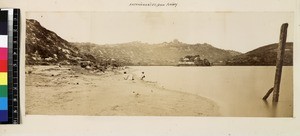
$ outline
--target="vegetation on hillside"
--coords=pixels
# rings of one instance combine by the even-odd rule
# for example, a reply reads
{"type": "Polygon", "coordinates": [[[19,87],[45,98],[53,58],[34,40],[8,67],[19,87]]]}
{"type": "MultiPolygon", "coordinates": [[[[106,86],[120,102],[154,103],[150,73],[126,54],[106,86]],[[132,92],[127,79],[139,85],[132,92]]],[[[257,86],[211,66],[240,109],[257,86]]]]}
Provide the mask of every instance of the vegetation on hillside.
{"type": "Polygon", "coordinates": [[[201,60],[200,55],[188,55],[179,59],[178,66],[209,66],[212,64],[206,59],[202,59],[201,60]]]}
{"type": "Polygon", "coordinates": [[[88,52],[94,55],[98,59],[108,58],[111,57],[117,60],[124,65],[134,65],[145,66],[149,65],[153,66],[154,65],[159,66],[172,65],[174,66],[178,64],[178,60],[183,56],[190,55],[198,55],[202,58],[206,58],[212,62],[218,62],[227,59],[231,58],[232,56],[240,54],[240,53],[232,51],[220,49],[214,47],[206,43],[202,44],[189,44],[183,43],[176,40],[170,42],[166,42],[157,44],[153,44],[138,42],[133,42],[118,44],[100,45],[89,43],[72,43],[77,47],[83,52],[88,52]]]}
{"type": "MultiPolygon", "coordinates": [[[[278,44],[271,44],[256,49],[248,52],[247,53],[235,56],[227,60],[226,61],[226,65],[230,65],[247,66],[272,66],[276,65],[276,61],[278,48],[278,44]]],[[[293,64],[293,43],[289,42],[287,44],[286,42],[286,47],[284,57],[284,65],[288,66],[292,66],[293,64]]]]}
{"type": "MultiPolygon", "coordinates": [[[[231,50],[220,49],[206,43],[189,44],[181,42],[176,39],[170,42],[166,42],[153,44],[145,43],[137,41],[126,43],[101,45],[90,43],[71,43],[58,36],[56,33],[45,28],[37,21],[32,19],[26,19],[26,65],[80,65],[86,68],[106,69],[108,67],[112,67],[136,65],[141,66],[163,66],[170,65],[174,66],[177,65],[191,65],[202,66],[217,65],[248,66],[275,65],[276,63],[277,50],[278,44],[273,44],[264,46],[244,54],[231,50]]],[[[284,65],[293,65],[293,43],[287,43],[285,52],[284,65]]]]}

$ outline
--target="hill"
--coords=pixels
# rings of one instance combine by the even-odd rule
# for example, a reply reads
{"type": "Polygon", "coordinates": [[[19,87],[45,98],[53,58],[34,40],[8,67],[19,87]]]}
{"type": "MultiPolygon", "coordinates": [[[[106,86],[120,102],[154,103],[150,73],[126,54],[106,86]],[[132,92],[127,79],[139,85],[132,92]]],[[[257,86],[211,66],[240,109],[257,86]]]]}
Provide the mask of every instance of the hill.
{"type": "MultiPolygon", "coordinates": [[[[174,40],[170,42],[166,42],[154,44],[145,43],[137,41],[125,43],[100,45],[91,43],[70,43],[59,36],[54,32],[47,29],[41,25],[38,21],[31,19],[26,19],[26,64],[33,65],[66,64],[78,64],[84,61],[94,62],[94,64],[105,66],[113,64],[120,65],[177,65],[182,58],[186,56],[199,56],[199,60],[206,60],[214,65],[240,65],[245,66],[274,65],[276,64],[277,48],[277,44],[272,44],[261,47],[243,54],[232,50],[228,50],[220,49],[206,43],[189,44],[174,40]]],[[[293,65],[293,43],[288,43],[285,52],[284,65],[293,65]]]]}
{"type": "MultiPolygon", "coordinates": [[[[257,48],[244,54],[238,55],[226,60],[226,65],[230,65],[249,66],[272,66],[276,65],[276,61],[278,44],[276,43],[274,44],[272,44],[257,48]]],[[[284,65],[291,66],[293,65],[293,43],[289,42],[285,44],[286,45],[284,61],[284,65]]]]}
{"type": "Polygon", "coordinates": [[[93,55],[92,55],[88,53],[83,53],[76,47],[70,44],[70,43],[59,36],[56,33],[45,28],[37,21],[32,19],[27,19],[26,22],[26,64],[33,65],[38,65],[36,64],[44,65],[55,64],[59,63],[66,64],[78,64],[79,62],[80,61],[85,60],[95,62],[96,60],[93,55]]]}
{"type": "Polygon", "coordinates": [[[125,65],[177,65],[180,59],[181,58],[188,55],[199,55],[201,59],[206,59],[213,63],[228,59],[235,55],[239,55],[241,53],[233,51],[220,49],[216,48],[211,45],[205,43],[203,44],[188,44],[177,41],[179,40],[174,40],[174,41],[155,44],[144,43],[136,41],[127,43],[115,44],[98,45],[90,43],[72,43],[77,47],[83,52],[92,53],[98,59],[103,59],[111,57],[121,62],[125,65]]]}

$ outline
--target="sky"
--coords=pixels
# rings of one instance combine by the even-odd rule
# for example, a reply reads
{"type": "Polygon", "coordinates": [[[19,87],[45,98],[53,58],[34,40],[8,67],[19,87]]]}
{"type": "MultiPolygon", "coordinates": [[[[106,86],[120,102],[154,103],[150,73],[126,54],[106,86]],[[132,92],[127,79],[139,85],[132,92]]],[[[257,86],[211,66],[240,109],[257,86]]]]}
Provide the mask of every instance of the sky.
{"type": "Polygon", "coordinates": [[[294,16],[293,12],[26,12],[26,19],[35,19],[40,22],[42,26],[56,33],[63,38],[70,42],[89,42],[99,44],[112,44],[136,41],[151,43],[156,43],[169,42],[177,39],[182,42],[191,44],[200,43],[208,43],[215,47],[228,50],[233,50],[245,53],[259,47],[269,44],[279,42],[280,27],[282,23],[289,23],[287,42],[293,42],[293,36],[294,16]]]}

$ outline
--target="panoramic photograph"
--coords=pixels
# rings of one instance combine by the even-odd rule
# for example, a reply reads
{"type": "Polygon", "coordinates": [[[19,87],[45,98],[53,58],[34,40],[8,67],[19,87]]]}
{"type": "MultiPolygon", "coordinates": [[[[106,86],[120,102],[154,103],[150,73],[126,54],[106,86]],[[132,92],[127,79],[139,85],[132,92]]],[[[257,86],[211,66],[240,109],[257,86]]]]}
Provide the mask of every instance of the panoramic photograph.
{"type": "Polygon", "coordinates": [[[25,110],[27,115],[74,115],[97,116],[188,116],[211,117],[293,117],[293,58],[294,16],[293,12],[26,12],[26,75],[25,110]],[[275,96],[278,102],[273,101],[275,96]],[[281,31],[286,28],[288,32],[281,31]],[[282,63],[278,62],[282,57],[282,63]]]}

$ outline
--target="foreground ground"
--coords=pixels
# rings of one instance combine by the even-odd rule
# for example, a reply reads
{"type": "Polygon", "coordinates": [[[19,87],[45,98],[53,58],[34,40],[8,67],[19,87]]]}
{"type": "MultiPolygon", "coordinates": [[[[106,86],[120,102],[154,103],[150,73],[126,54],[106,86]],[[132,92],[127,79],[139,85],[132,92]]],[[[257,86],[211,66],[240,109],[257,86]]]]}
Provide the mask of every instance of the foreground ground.
{"type": "MultiPolygon", "coordinates": [[[[115,115],[126,116],[219,116],[219,107],[212,101],[203,97],[194,94],[184,93],[159,87],[154,83],[147,82],[137,79],[132,81],[130,80],[124,80],[120,71],[112,71],[104,73],[98,72],[88,71],[75,66],[71,67],[45,66],[26,66],[26,114],[55,115],[87,115],[96,116],[100,115],[107,116],[115,115]]],[[[133,69],[127,69],[129,72],[133,69]]]]}

